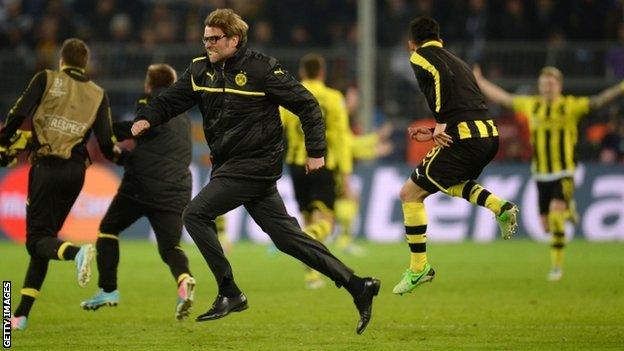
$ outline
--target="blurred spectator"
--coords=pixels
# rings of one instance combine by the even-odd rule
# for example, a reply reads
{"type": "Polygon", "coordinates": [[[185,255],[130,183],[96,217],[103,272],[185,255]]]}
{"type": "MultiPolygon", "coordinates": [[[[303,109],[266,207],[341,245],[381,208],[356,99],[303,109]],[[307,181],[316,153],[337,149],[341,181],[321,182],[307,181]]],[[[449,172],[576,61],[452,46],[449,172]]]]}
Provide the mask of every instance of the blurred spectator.
{"type": "Polygon", "coordinates": [[[608,51],[606,57],[606,67],[608,75],[613,79],[620,79],[624,78],[624,23],[620,23],[617,29],[617,40],[608,51]]]}
{"type": "Polygon", "coordinates": [[[264,19],[259,19],[253,26],[254,29],[251,33],[250,43],[255,50],[263,51],[273,46],[273,40],[274,42],[273,34],[273,30],[272,26],[270,22],[264,19]]]}
{"type": "Polygon", "coordinates": [[[604,38],[610,41],[614,40],[618,40],[618,36],[619,28],[624,18],[624,0],[611,0],[606,13],[606,17],[604,21],[604,38]]]}
{"type": "MultiPolygon", "coordinates": [[[[422,13],[417,13],[410,2],[403,0],[386,0],[378,4],[378,16],[377,21],[379,30],[377,32],[378,43],[384,47],[397,45],[397,38],[401,38],[403,34],[407,32],[407,27],[410,21],[417,16],[422,15],[422,13]]],[[[427,10],[427,5],[423,3],[422,7],[427,10]]]]}
{"type": "MultiPolygon", "coordinates": [[[[185,69],[187,62],[179,59],[179,49],[200,53],[204,17],[215,8],[231,7],[248,19],[252,29],[249,33],[250,47],[261,50],[293,49],[293,57],[301,55],[297,51],[315,47],[327,50],[332,74],[327,80],[342,91],[357,83],[357,32],[358,0],[188,0],[180,1],[164,0],[0,0],[0,49],[6,50],[2,57],[5,81],[0,88],[0,107],[6,111],[10,106],[14,87],[40,68],[56,66],[55,49],[68,35],[103,44],[94,46],[92,62],[98,65],[89,69],[90,75],[109,82],[121,77],[125,79],[110,92],[112,104],[125,100],[125,88],[144,78],[132,68],[142,66],[157,58],[164,58],[179,70],[185,69]],[[172,44],[174,49],[161,44],[172,44]]],[[[569,77],[570,92],[583,94],[624,78],[624,0],[388,0],[375,0],[375,9],[378,52],[376,59],[377,107],[383,113],[406,126],[413,120],[428,117],[430,112],[418,88],[410,66],[405,35],[408,22],[419,15],[431,15],[444,25],[445,46],[469,62],[484,62],[489,69],[488,75],[509,86],[534,85],[532,75],[545,65],[558,65],[569,77]],[[542,44],[527,44],[526,49],[515,42],[532,40],[542,44]],[[589,45],[573,42],[593,40],[589,45]],[[502,39],[508,43],[492,43],[502,39]]],[[[502,135],[501,152],[507,159],[522,160],[527,147],[516,138],[506,139],[502,135]]],[[[501,129],[513,136],[524,133],[520,125],[505,123],[511,120],[499,106],[490,105],[490,114],[501,118],[501,129]]],[[[596,158],[602,140],[608,145],[618,135],[614,128],[611,136],[600,139],[588,148],[579,148],[581,158],[596,158]]],[[[296,60],[283,55],[282,63],[285,68],[295,68],[296,60]]],[[[129,109],[123,104],[122,111],[129,109]]]]}
{"type": "Polygon", "coordinates": [[[466,57],[468,63],[481,62],[485,44],[486,36],[486,31],[488,22],[486,8],[486,4],[485,0],[468,0],[468,14],[465,21],[465,26],[464,39],[469,45],[468,51],[466,57]]]}
{"type": "Polygon", "coordinates": [[[27,44],[31,39],[33,23],[33,17],[22,12],[21,0],[4,0],[4,7],[0,7],[0,48],[7,48],[16,49],[27,44]]]}
{"type": "Polygon", "coordinates": [[[299,47],[310,46],[310,35],[306,27],[301,25],[297,25],[292,27],[290,31],[290,40],[289,45],[293,47],[299,47]]]}
{"type": "Polygon", "coordinates": [[[67,8],[62,0],[51,0],[47,2],[46,15],[55,18],[60,25],[59,25],[57,30],[59,39],[62,41],[68,38],[73,36],[75,31],[75,20],[76,16],[67,8]]]}
{"type": "Polygon", "coordinates": [[[604,24],[606,6],[601,1],[593,0],[579,0],[575,1],[565,2],[570,8],[568,16],[569,19],[567,28],[568,36],[571,40],[582,41],[601,40],[603,33],[603,26],[598,24],[604,24]]]}
{"type": "Polygon", "coordinates": [[[141,29],[141,35],[140,35],[142,46],[146,51],[150,51],[154,50],[157,44],[157,39],[156,34],[153,28],[146,26],[141,29]]]}
{"type": "Polygon", "coordinates": [[[132,36],[133,31],[131,19],[127,14],[123,13],[119,13],[114,16],[111,20],[110,25],[110,34],[113,42],[119,44],[127,44],[133,39],[132,36]]]}
{"type": "Polygon", "coordinates": [[[37,28],[37,43],[35,48],[36,60],[36,70],[40,70],[46,68],[51,68],[57,66],[57,58],[56,54],[57,50],[57,46],[59,42],[58,31],[59,26],[58,19],[50,16],[44,16],[37,28]]]}
{"type": "Polygon", "coordinates": [[[532,39],[537,40],[545,40],[552,36],[556,32],[561,32],[563,25],[561,17],[559,12],[560,10],[554,0],[537,0],[535,3],[535,13],[532,28],[532,39]]]}
{"type": "Polygon", "coordinates": [[[624,163],[624,123],[621,116],[622,111],[614,108],[612,116],[606,127],[606,131],[600,142],[599,159],[601,163],[611,164],[620,163],[624,163]]]}
{"type": "Polygon", "coordinates": [[[167,43],[175,43],[179,41],[179,29],[178,24],[179,22],[177,16],[168,6],[163,3],[158,3],[153,8],[150,14],[144,23],[144,27],[153,27],[156,42],[160,44],[167,43]]]}
{"type": "Polygon", "coordinates": [[[495,39],[502,40],[515,40],[517,41],[530,39],[530,28],[531,24],[526,15],[524,4],[522,0],[506,0],[502,14],[496,16],[497,21],[496,25],[493,29],[492,35],[495,39]]]}
{"type": "Polygon", "coordinates": [[[96,0],[95,8],[90,17],[89,24],[93,31],[93,40],[101,42],[108,41],[109,37],[108,33],[109,33],[110,22],[115,14],[115,8],[116,4],[115,0],[96,0]]]}

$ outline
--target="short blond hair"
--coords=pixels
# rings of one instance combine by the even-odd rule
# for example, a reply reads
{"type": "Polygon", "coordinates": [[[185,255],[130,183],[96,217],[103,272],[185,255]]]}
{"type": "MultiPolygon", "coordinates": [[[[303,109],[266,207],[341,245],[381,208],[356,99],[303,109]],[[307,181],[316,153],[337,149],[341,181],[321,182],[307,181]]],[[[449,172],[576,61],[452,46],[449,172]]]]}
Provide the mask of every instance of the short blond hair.
{"type": "Polygon", "coordinates": [[[160,63],[158,64],[153,64],[149,66],[147,71],[146,78],[146,84],[155,89],[168,87],[176,81],[177,77],[176,71],[169,65],[160,63]]]}
{"type": "Polygon", "coordinates": [[[547,66],[543,68],[542,68],[540,72],[540,76],[549,76],[553,77],[559,81],[559,83],[563,83],[563,75],[561,71],[555,67],[553,66],[547,66]]]}
{"type": "Polygon", "coordinates": [[[249,28],[248,24],[237,14],[231,9],[227,8],[225,9],[218,9],[211,12],[206,18],[204,22],[205,26],[212,27],[217,27],[221,29],[227,37],[238,36],[240,39],[237,47],[240,47],[246,44],[247,40],[247,32],[249,28]]]}

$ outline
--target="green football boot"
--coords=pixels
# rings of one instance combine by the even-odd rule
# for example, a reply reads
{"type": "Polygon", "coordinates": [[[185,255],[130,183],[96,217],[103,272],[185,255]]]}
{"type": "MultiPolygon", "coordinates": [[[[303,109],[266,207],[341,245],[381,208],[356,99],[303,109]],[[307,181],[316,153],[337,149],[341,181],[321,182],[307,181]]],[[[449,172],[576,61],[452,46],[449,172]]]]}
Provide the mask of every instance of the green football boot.
{"type": "Polygon", "coordinates": [[[422,284],[427,282],[431,282],[435,276],[435,272],[428,262],[422,271],[416,273],[408,268],[404,273],[402,277],[400,282],[393,288],[393,293],[401,295],[405,293],[410,293],[413,289],[422,284]]]}
{"type": "Polygon", "coordinates": [[[518,226],[517,219],[519,213],[519,209],[517,205],[512,202],[503,200],[503,203],[501,207],[501,213],[495,218],[498,224],[500,229],[502,238],[506,240],[510,239],[514,235],[516,231],[518,226]]]}

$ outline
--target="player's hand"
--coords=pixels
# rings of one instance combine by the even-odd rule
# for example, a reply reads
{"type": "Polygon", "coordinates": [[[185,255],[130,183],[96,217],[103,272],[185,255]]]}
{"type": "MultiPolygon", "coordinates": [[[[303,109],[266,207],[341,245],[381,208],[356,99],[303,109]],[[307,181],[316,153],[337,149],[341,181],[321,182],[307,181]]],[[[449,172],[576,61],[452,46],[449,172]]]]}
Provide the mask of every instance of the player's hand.
{"type": "Polygon", "coordinates": [[[432,131],[428,128],[422,127],[409,127],[408,130],[409,135],[412,140],[415,140],[419,142],[425,142],[429,141],[433,139],[433,135],[432,131]]]}
{"type": "Polygon", "coordinates": [[[392,124],[388,122],[386,122],[379,128],[374,132],[378,135],[378,136],[380,140],[384,140],[384,141],[390,138],[393,132],[394,128],[392,124]]]}
{"type": "Polygon", "coordinates": [[[131,128],[131,130],[133,137],[135,137],[139,136],[145,132],[146,130],[150,128],[150,123],[146,120],[139,120],[135,122],[134,122],[131,128]]]}
{"type": "Polygon", "coordinates": [[[308,174],[323,167],[325,164],[324,157],[316,158],[309,157],[307,158],[306,167],[306,174],[308,174]]]}
{"type": "Polygon", "coordinates": [[[119,146],[115,145],[113,147],[113,162],[117,163],[117,162],[121,156],[122,152],[121,148],[119,146]]]}
{"type": "Polygon", "coordinates": [[[394,149],[394,144],[388,141],[386,141],[381,142],[381,141],[376,145],[376,157],[384,157],[392,153],[394,149]]]}
{"type": "Polygon", "coordinates": [[[446,124],[447,123],[441,124],[437,123],[433,133],[433,138],[436,144],[437,145],[441,147],[450,147],[453,142],[452,138],[445,132],[446,124]]]}

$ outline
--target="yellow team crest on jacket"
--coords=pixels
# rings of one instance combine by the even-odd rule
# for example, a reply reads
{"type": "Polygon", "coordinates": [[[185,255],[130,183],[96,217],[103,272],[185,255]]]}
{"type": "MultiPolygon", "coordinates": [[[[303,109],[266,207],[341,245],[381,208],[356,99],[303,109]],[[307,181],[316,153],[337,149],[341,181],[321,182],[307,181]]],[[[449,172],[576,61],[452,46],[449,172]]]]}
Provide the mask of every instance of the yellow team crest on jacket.
{"type": "Polygon", "coordinates": [[[247,78],[244,72],[239,72],[235,77],[235,82],[237,85],[242,87],[243,86],[247,83],[247,78]]]}

